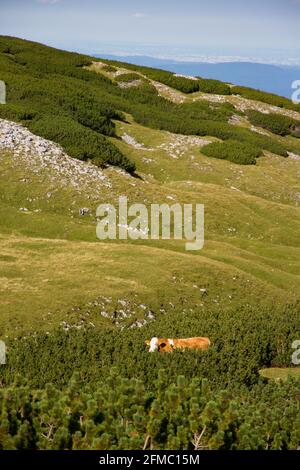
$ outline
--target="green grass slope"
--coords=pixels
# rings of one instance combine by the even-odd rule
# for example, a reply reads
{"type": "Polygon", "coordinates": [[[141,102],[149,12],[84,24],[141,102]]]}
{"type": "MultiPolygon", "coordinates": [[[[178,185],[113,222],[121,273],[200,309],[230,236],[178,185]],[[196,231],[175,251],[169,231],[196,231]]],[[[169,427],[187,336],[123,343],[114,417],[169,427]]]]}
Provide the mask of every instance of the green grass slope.
{"type": "MultiPolygon", "coordinates": [[[[125,367],[120,357],[128,357],[128,349],[133,354],[127,365],[129,377],[135,370],[147,381],[152,379],[147,364],[148,356],[143,349],[143,340],[152,335],[179,335],[210,334],[216,343],[216,349],[202,360],[198,372],[204,375],[210,363],[210,379],[217,381],[216,365],[223,350],[224,355],[217,373],[223,382],[228,367],[231,381],[238,371],[242,382],[253,383],[261,367],[289,367],[291,341],[300,338],[300,327],[297,318],[299,294],[300,259],[299,233],[300,227],[299,207],[300,141],[293,135],[282,136],[250,123],[249,109],[272,112],[300,119],[298,108],[257,100],[257,95],[238,96],[218,83],[203,83],[139,67],[129,66],[56,50],[34,43],[0,36],[1,78],[7,83],[8,101],[0,109],[0,168],[0,215],[1,337],[8,339],[12,358],[17,343],[19,358],[28,355],[27,373],[16,358],[15,371],[29,374],[32,348],[24,342],[14,342],[13,338],[32,337],[44,344],[44,332],[51,337],[59,354],[62,335],[81,334],[94,331],[88,355],[91,368],[83,374],[91,379],[97,368],[94,358],[96,337],[107,355],[105,361],[125,367]],[[131,203],[205,203],[205,244],[203,250],[193,253],[185,251],[184,242],[174,241],[99,242],[96,237],[96,208],[101,203],[116,203],[120,195],[126,195],[131,203]],[[61,156],[53,162],[48,155],[49,149],[38,157],[31,141],[36,135],[46,138],[61,146],[70,157],[61,156]],[[10,122],[19,122],[30,131],[26,145],[9,147],[5,128],[10,122]],[[243,148],[255,153],[255,165],[243,165],[243,148]],[[113,354],[105,340],[108,331],[121,348],[113,354]],[[216,143],[214,156],[204,150],[210,143],[216,143]],[[80,208],[88,208],[86,215],[80,215],[80,208]],[[225,159],[221,149],[227,148],[225,159]]],[[[51,358],[46,357],[44,365],[50,372],[44,377],[54,382],[57,369],[50,367],[51,358]]],[[[68,358],[68,372],[72,372],[74,365],[68,358]]],[[[179,371],[175,358],[174,375],[179,371]]],[[[60,381],[64,383],[69,379],[69,374],[60,381]]],[[[193,375],[193,368],[188,368],[188,375],[193,375]]]]}

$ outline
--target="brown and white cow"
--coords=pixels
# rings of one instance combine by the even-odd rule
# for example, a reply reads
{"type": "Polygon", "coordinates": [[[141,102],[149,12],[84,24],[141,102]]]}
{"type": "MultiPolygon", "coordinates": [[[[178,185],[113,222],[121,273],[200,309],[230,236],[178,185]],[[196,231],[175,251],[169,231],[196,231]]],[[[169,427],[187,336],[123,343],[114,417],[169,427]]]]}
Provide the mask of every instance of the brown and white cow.
{"type": "Polygon", "coordinates": [[[199,337],[183,339],[177,339],[161,338],[153,337],[152,339],[145,342],[148,347],[149,345],[149,352],[153,352],[157,351],[161,353],[167,352],[171,352],[176,349],[180,349],[185,350],[185,349],[200,350],[207,350],[210,346],[211,343],[208,337],[199,337]]]}

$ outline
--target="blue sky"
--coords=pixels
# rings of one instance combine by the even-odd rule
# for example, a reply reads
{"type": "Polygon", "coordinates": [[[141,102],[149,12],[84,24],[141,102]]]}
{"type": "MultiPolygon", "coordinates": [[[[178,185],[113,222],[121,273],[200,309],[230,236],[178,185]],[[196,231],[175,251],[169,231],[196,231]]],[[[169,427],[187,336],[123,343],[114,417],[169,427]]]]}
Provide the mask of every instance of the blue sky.
{"type": "Polygon", "coordinates": [[[164,57],[191,58],[204,57],[208,58],[223,57],[251,59],[267,62],[300,62],[300,0],[156,0],[0,0],[0,33],[34,40],[67,49],[93,53],[140,54],[164,57]]]}

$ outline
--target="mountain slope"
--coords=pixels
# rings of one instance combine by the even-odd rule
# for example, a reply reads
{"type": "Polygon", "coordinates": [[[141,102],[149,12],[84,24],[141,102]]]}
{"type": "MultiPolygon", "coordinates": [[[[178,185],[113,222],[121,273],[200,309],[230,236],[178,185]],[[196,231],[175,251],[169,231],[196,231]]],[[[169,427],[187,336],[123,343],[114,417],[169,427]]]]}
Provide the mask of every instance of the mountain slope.
{"type": "MultiPolygon", "coordinates": [[[[189,90],[192,81],[151,71],[150,76],[144,68],[133,71],[130,66],[78,56],[19,40],[1,37],[2,51],[0,59],[8,91],[8,104],[0,106],[0,144],[1,336],[12,338],[49,332],[54,342],[57,330],[76,331],[95,329],[101,338],[110,330],[117,331],[118,344],[126,349],[131,337],[128,333],[136,330],[134,357],[137,362],[145,336],[163,334],[167,336],[205,334],[211,335],[218,351],[225,351],[238,335],[239,346],[224,355],[220,366],[226,369],[228,360],[248,346],[248,336],[253,329],[258,344],[266,339],[284,346],[272,346],[270,357],[262,356],[251,361],[251,381],[258,369],[271,364],[288,366],[290,342],[289,335],[296,337],[300,330],[295,320],[293,333],[285,334],[298,307],[288,308],[299,300],[300,253],[299,240],[300,218],[300,140],[292,134],[282,136],[250,123],[248,109],[299,121],[299,111],[289,103],[284,107],[275,106],[273,97],[266,94],[263,102],[232,94],[214,94],[212,87],[222,88],[224,84],[205,82],[206,92],[189,90]],[[126,195],[130,203],[205,203],[205,246],[199,253],[185,252],[184,242],[171,240],[126,242],[97,240],[95,210],[100,203],[117,203],[119,195],[126,195]],[[226,160],[205,156],[202,151],[205,146],[233,137],[259,149],[260,153],[255,165],[239,165],[226,160]],[[96,146],[87,139],[91,132],[101,137],[96,146]],[[274,311],[274,327],[268,329],[274,311]],[[220,328],[228,342],[219,337],[220,328]],[[84,137],[77,141],[77,132],[84,137]]],[[[242,382],[247,365],[237,357],[242,382]]],[[[138,370],[148,370],[143,355],[138,370]]]]}
{"type": "MultiPolygon", "coordinates": [[[[144,56],[126,56],[102,55],[102,57],[111,60],[126,62],[143,66],[147,66],[167,70],[176,73],[192,76],[201,76],[207,78],[212,78],[249,87],[256,88],[290,98],[292,93],[291,85],[294,81],[299,79],[300,66],[273,65],[250,62],[223,62],[219,63],[182,61],[144,56]]],[[[97,55],[96,57],[102,58],[97,55]]]]}
{"type": "Polygon", "coordinates": [[[190,449],[207,423],[203,444],[209,449],[290,448],[299,448],[298,382],[265,384],[260,377],[297,376],[298,371],[289,373],[294,341],[300,338],[300,248],[299,243],[300,215],[300,141],[296,131],[300,119],[299,108],[282,98],[213,81],[193,80],[152,69],[134,68],[128,64],[103,61],[12,38],[0,37],[1,78],[6,81],[8,102],[0,107],[0,339],[7,345],[7,362],[0,367],[1,394],[4,406],[0,426],[3,431],[2,448],[74,449],[145,448],[150,438],[152,449],[190,449]],[[184,240],[99,241],[96,236],[96,208],[100,203],[117,205],[121,195],[131,203],[153,203],[201,203],[205,205],[205,244],[201,251],[187,252],[184,240]],[[208,336],[212,343],[208,351],[175,351],[171,354],[148,354],[144,341],[155,336],[164,338],[208,336]],[[252,158],[242,165],[245,158],[242,148],[252,158]]]}

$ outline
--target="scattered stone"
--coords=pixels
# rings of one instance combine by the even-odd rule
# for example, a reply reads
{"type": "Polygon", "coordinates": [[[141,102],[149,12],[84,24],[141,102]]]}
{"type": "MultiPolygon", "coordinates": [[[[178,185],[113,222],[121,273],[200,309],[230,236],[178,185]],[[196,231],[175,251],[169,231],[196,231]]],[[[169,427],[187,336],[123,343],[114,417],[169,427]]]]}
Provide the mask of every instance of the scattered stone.
{"type": "Polygon", "coordinates": [[[79,214],[80,216],[84,216],[90,213],[90,209],[85,207],[79,209],[79,214]]]}
{"type": "Polygon", "coordinates": [[[300,156],[294,153],[290,152],[288,152],[288,155],[291,159],[296,160],[300,160],[300,156]]]}
{"type": "Polygon", "coordinates": [[[142,160],[144,163],[149,164],[154,162],[154,160],[150,158],[144,157],[143,156],[142,160]]]}
{"type": "MultiPolygon", "coordinates": [[[[70,185],[77,191],[84,193],[93,186],[95,188],[94,193],[94,197],[98,199],[101,197],[101,187],[111,188],[111,184],[108,178],[101,169],[89,162],[84,162],[67,155],[59,145],[35,135],[21,125],[7,120],[0,119],[0,148],[7,149],[13,152],[14,160],[22,162],[28,169],[32,173],[39,175],[46,171],[56,184],[58,179],[62,186],[70,185]]],[[[23,178],[21,182],[28,182],[28,178],[23,178]]]]}
{"type": "Polygon", "coordinates": [[[184,78],[196,81],[198,80],[197,77],[191,76],[180,74],[174,74],[175,78],[176,77],[184,78]]]}
{"type": "Polygon", "coordinates": [[[243,121],[243,118],[240,116],[235,114],[233,115],[229,118],[228,123],[232,125],[241,125],[243,121]]]}
{"type": "Polygon", "coordinates": [[[132,147],[139,150],[149,151],[153,151],[156,149],[150,148],[148,148],[143,144],[136,141],[135,138],[126,133],[121,137],[122,139],[122,140],[132,147]]]}
{"type": "Polygon", "coordinates": [[[151,83],[156,89],[158,93],[158,95],[171,101],[179,104],[184,103],[186,100],[186,96],[183,94],[159,82],[153,81],[151,81],[151,83]]]}
{"type": "Polygon", "coordinates": [[[147,323],[148,322],[144,319],[140,320],[137,320],[133,323],[130,325],[131,330],[133,328],[140,328],[146,325],[147,323]]]}
{"type": "Polygon", "coordinates": [[[148,318],[150,320],[154,320],[155,318],[155,316],[153,312],[152,311],[148,311],[145,315],[147,319],[148,318]]]}
{"type": "Polygon", "coordinates": [[[133,87],[137,87],[141,85],[142,85],[143,81],[141,79],[137,79],[137,80],[128,81],[122,82],[123,81],[118,82],[118,84],[119,88],[124,89],[132,88],[133,87]]]}
{"type": "Polygon", "coordinates": [[[208,295],[207,290],[206,288],[200,288],[200,293],[202,294],[202,298],[203,297],[208,295]]]}
{"type": "Polygon", "coordinates": [[[201,137],[195,136],[189,136],[177,134],[168,133],[167,133],[170,138],[170,142],[164,143],[158,146],[158,148],[164,151],[172,158],[177,159],[181,157],[190,149],[194,147],[198,147],[200,148],[211,143],[212,142],[201,137]]]}
{"type": "Polygon", "coordinates": [[[269,136],[269,133],[268,132],[263,130],[260,128],[256,127],[252,125],[250,129],[251,131],[261,135],[268,136],[269,136]]]}

